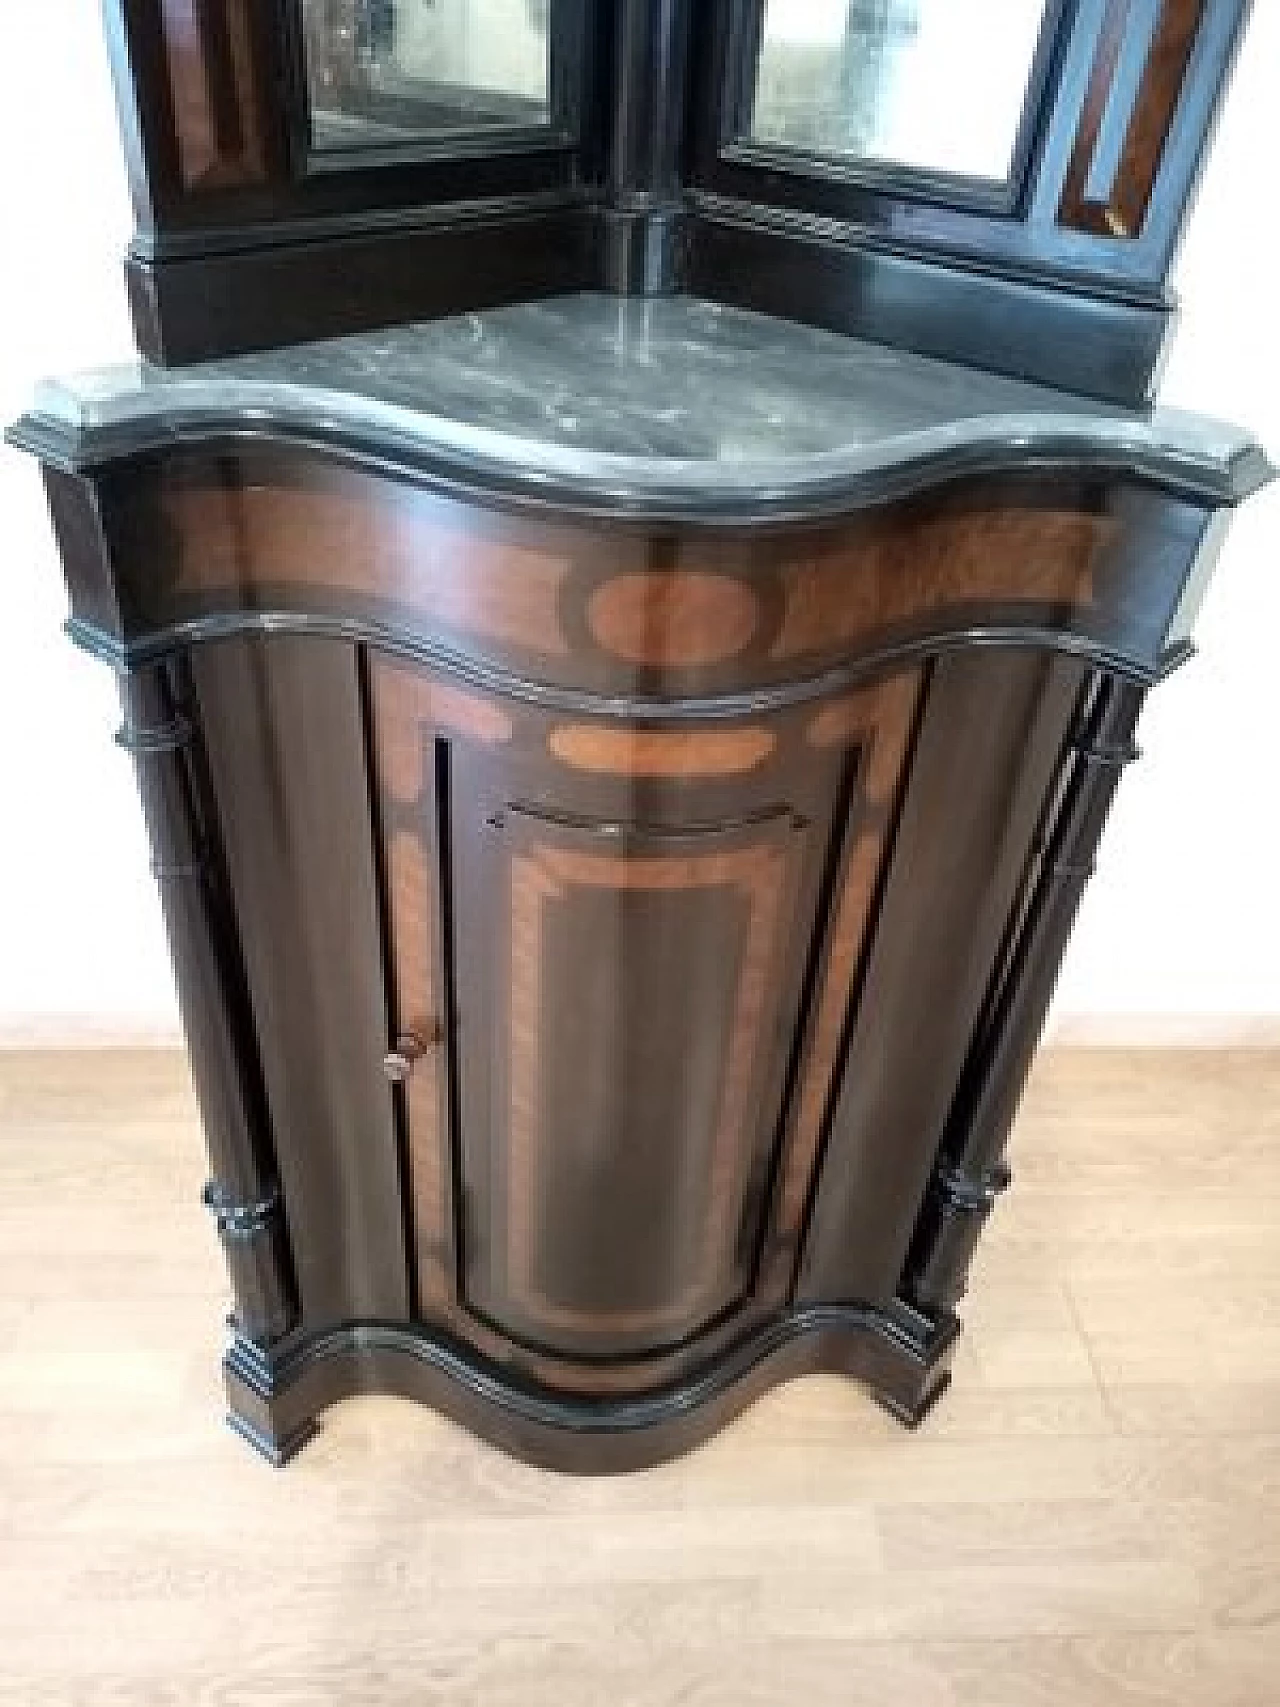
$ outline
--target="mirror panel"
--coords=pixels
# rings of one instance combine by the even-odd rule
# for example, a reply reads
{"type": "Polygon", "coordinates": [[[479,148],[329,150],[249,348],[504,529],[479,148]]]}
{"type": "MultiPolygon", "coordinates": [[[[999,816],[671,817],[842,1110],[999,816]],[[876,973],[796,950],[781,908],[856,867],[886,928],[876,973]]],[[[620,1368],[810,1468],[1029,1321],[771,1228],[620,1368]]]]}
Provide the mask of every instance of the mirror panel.
{"type": "Polygon", "coordinates": [[[1004,184],[1012,174],[1031,78],[1052,0],[763,0],[748,139],[851,162],[874,161],[922,171],[1004,184]]]}
{"type": "Polygon", "coordinates": [[[549,0],[303,0],[301,5],[312,146],[322,151],[379,146],[457,132],[543,125],[550,119],[549,0]]]}

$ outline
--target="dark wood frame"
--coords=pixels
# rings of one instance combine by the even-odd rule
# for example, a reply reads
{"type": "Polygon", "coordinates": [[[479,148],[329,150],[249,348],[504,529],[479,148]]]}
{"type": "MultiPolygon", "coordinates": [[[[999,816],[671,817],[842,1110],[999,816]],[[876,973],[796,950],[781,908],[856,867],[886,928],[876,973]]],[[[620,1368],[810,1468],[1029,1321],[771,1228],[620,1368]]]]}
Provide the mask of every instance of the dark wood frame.
{"type": "Polygon", "coordinates": [[[1041,44],[1037,113],[1028,126],[1020,172],[997,203],[943,176],[871,164],[835,166],[825,157],[742,141],[735,128],[746,70],[738,0],[718,0],[698,75],[711,100],[693,119],[689,181],[696,201],[702,195],[748,205],[757,219],[788,229],[788,216],[809,218],[916,255],[971,259],[1021,276],[1081,283],[1163,301],[1163,283],[1191,196],[1200,156],[1248,8],[1235,0],[1063,0],[1041,44]],[[1152,173],[1140,229],[1124,237],[1098,231],[1096,219],[1081,219],[1071,187],[1074,162],[1085,139],[1108,132],[1115,175],[1152,173]],[[1144,6],[1194,32],[1188,62],[1150,65],[1141,33],[1123,30],[1112,59],[1109,34],[1144,6]],[[1154,162],[1149,145],[1125,153],[1124,142],[1145,101],[1158,132],[1154,162]]]}
{"type": "MultiPolygon", "coordinates": [[[[118,450],[97,463],[40,440],[78,643],[118,669],[174,952],[213,1169],[207,1200],[226,1248],[236,1307],[225,1368],[232,1426],[275,1463],[291,1456],[335,1399],[377,1389],[426,1401],[531,1461],[582,1471],[651,1464],[708,1436],[772,1383],[818,1368],[859,1376],[898,1418],[918,1422],[945,1386],[970,1260],[1007,1175],[1002,1152],[1145,690],[1187,655],[1185,607],[1215,552],[1223,507],[1247,491],[1176,490],[1179,479],[1093,470],[1026,468],[1018,451],[1003,474],[934,479],[914,497],[761,530],[587,515],[442,494],[429,474],[321,446],[218,439],[202,447],[118,450]],[[565,822],[745,837],[788,817],[813,839],[793,918],[812,921],[787,976],[783,1116],[760,1130],[741,1201],[753,1290],[690,1339],[610,1353],[489,1314],[460,1276],[477,1202],[460,1167],[455,1061],[483,1072],[495,1007],[475,987],[459,1002],[458,931],[477,962],[514,941],[476,856],[494,813],[533,801],[565,822]],[[387,853],[408,832],[437,882],[416,885],[387,853]],[[405,986],[402,966],[435,968],[427,990],[405,986]],[[337,981],[314,976],[318,953],[345,969],[337,981]],[[454,884],[460,861],[476,878],[469,901],[454,884]]],[[[573,1226],[589,1220],[592,1185],[558,1200],[573,1226]]],[[[680,1146],[681,1190],[693,1195],[700,1169],[680,1146]]],[[[654,1002],[637,1021],[657,1039],[665,1016],[654,1002]]]]}
{"type": "Polygon", "coordinates": [[[1042,103],[1020,181],[1006,207],[984,206],[982,194],[958,193],[937,176],[871,167],[845,170],[796,151],[745,145],[731,134],[744,50],[734,31],[735,0],[719,0],[697,77],[717,97],[695,120],[690,145],[690,283],[696,289],[728,300],[1130,404],[1146,402],[1160,363],[1172,308],[1166,281],[1220,97],[1248,10],[1248,0],[1072,0],[1057,12],[1052,38],[1042,38],[1042,103]],[[1113,176],[1108,195],[1141,212],[1130,229],[1118,231],[1083,204],[1076,185],[1082,153],[1097,155],[1104,141],[1113,176]],[[1132,21],[1142,8],[1152,12],[1158,30],[1191,32],[1187,55],[1152,52],[1132,21]]]}
{"type": "Polygon", "coordinates": [[[1172,315],[1165,280],[1250,0],[1055,0],[1031,82],[1017,169],[1005,187],[745,142],[738,133],[756,0],[675,0],[658,7],[641,0],[565,0],[580,21],[578,127],[506,131],[500,125],[352,152],[311,149],[295,0],[194,0],[208,27],[176,48],[164,30],[166,0],[108,0],[108,30],[139,220],[127,268],[140,347],[153,359],[173,363],[583,288],[649,294],[680,289],[1134,405],[1148,399],[1172,315]]]}

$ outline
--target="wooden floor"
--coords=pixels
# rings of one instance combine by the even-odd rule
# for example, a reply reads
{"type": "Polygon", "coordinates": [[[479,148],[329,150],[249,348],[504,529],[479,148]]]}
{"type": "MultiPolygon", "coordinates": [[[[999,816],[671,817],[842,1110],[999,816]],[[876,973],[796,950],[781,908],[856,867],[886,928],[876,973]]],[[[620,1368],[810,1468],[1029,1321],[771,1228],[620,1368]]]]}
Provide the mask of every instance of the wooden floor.
{"type": "Polygon", "coordinates": [[[343,1405],[290,1471],[272,1474],[221,1427],[217,1359],[225,1300],[219,1258],[197,1199],[202,1179],[197,1124],[181,1060],[172,1055],[0,1056],[0,1702],[250,1707],[345,1702],[501,1707],[782,1707],[1075,1707],[1275,1707],[1280,1701],[1280,1055],[1061,1053],[1042,1063],[1014,1144],[1016,1179],[979,1262],[953,1390],[919,1435],[903,1434],[849,1384],[813,1378],[763,1402],[710,1446],[669,1468],[614,1480],[569,1480],[517,1466],[423,1411],[381,1399],[343,1405]]]}

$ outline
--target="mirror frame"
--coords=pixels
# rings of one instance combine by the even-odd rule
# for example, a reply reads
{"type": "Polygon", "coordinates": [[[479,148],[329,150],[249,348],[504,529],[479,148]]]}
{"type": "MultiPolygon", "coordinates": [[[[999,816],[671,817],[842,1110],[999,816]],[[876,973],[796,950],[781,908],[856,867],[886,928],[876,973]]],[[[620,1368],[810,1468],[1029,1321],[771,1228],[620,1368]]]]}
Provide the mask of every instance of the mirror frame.
{"type": "MultiPolygon", "coordinates": [[[[688,176],[692,204],[706,213],[750,205],[758,222],[799,235],[821,222],[833,242],[882,243],[909,249],[923,257],[960,258],[1061,284],[1125,291],[1150,303],[1167,304],[1164,284],[1188,208],[1203,150],[1250,0],[1057,0],[1043,42],[1035,109],[1027,118],[1025,158],[1009,192],[993,199],[967,181],[867,163],[833,171],[829,159],[740,141],[743,65],[749,47],[735,21],[748,15],[741,0],[714,0],[699,70],[702,104],[692,113],[688,176]],[[1084,153],[1101,202],[1114,195],[1137,210],[1132,229],[1112,233],[1072,195],[1073,171],[1084,153]]],[[[746,0],[751,15],[759,15],[760,0],[746,0]]]]}

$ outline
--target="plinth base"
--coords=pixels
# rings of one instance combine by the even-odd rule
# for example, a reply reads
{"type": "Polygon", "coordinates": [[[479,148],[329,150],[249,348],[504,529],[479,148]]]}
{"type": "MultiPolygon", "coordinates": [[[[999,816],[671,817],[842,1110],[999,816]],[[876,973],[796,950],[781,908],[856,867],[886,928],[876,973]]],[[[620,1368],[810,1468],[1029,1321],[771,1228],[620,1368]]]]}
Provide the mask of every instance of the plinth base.
{"type": "Polygon", "coordinates": [[[394,1394],[429,1405],[512,1455],[538,1467],[576,1473],[610,1473],[649,1467],[678,1456],[705,1441],[768,1389],[804,1374],[837,1371],[863,1382],[877,1401],[908,1427],[919,1423],[948,1383],[950,1357],[959,1330],[955,1316],[927,1317],[903,1306],[892,1314],[842,1305],[792,1311],[744,1340],[686,1382],[639,1396],[591,1398],[525,1385],[459,1343],[418,1328],[387,1324],[354,1324],[273,1350],[237,1338],[224,1360],[231,1426],[274,1466],[285,1464],[315,1432],[318,1414],[339,1400],[363,1393],[394,1394]]]}

